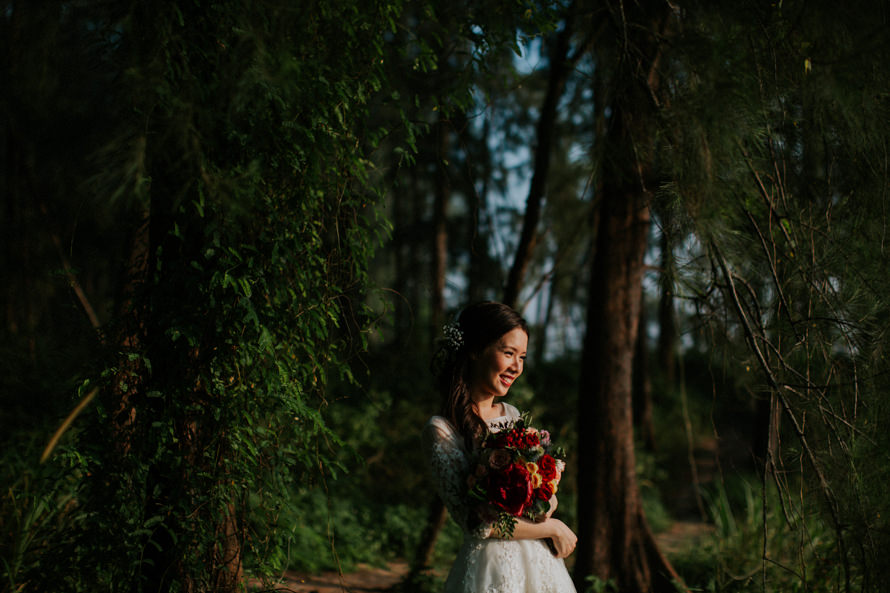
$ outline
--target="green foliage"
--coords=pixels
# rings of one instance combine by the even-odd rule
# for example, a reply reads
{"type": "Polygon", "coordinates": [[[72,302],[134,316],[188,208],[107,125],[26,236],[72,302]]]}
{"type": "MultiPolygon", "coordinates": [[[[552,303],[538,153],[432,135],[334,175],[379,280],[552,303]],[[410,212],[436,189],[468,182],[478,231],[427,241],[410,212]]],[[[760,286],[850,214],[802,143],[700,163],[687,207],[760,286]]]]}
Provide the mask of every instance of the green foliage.
{"type": "Polygon", "coordinates": [[[618,588],[617,583],[612,579],[604,580],[594,575],[588,575],[585,580],[588,584],[585,593],[618,593],[618,588]]]}
{"type": "MultiPolygon", "coordinates": [[[[715,528],[713,534],[677,553],[671,561],[692,589],[717,592],[777,590],[788,591],[836,591],[845,588],[845,576],[841,564],[837,562],[837,539],[806,500],[792,508],[774,488],[769,488],[764,496],[742,478],[718,483],[705,493],[709,512],[715,528]]],[[[862,583],[857,575],[853,586],[858,590],[862,583]]]]}
{"type": "Polygon", "coordinates": [[[834,533],[836,565],[844,574],[825,577],[845,588],[861,577],[864,588],[879,580],[883,544],[874,520],[883,509],[874,494],[887,454],[866,444],[883,440],[873,429],[881,414],[887,364],[882,355],[886,348],[887,275],[883,258],[872,256],[883,249],[886,171],[875,157],[886,149],[888,103],[883,93],[890,75],[872,32],[878,30],[884,15],[877,7],[862,5],[839,16],[830,4],[790,2],[749,9],[733,5],[698,5],[690,10],[675,62],[671,64],[672,108],[666,111],[666,162],[673,166],[665,193],[681,203],[697,242],[690,242],[681,282],[715,341],[722,368],[740,379],[737,386],[751,394],[762,414],[755,451],[773,477],[785,506],[795,507],[798,480],[817,504],[806,513],[808,530],[834,533]],[[771,450],[767,441],[770,422],[775,424],[771,450]],[[861,73],[851,85],[851,71],[861,73]]]}
{"type": "Polygon", "coordinates": [[[636,455],[637,461],[637,479],[640,490],[641,502],[646,520],[654,534],[662,532],[672,524],[673,519],[670,513],[662,501],[662,495],[660,486],[666,477],[667,471],[662,464],[662,460],[658,460],[655,456],[639,449],[636,455]]]}
{"type": "Polygon", "coordinates": [[[40,560],[53,546],[58,545],[58,534],[70,529],[76,521],[82,520],[75,495],[78,479],[76,452],[67,449],[58,453],[49,463],[41,464],[37,462],[43,442],[33,437],[17,433],[13,435],[15,445],[4,450],[0,481],[4,486],[0,501],[0,579],[4,591],[28,590],[28,583],[33,572],[40,569],[40,560]]]}
{"type": "Polygon", "coordinates": [[[296,491],[276,513],[266,512],[259,506],[254,510],[254,529],[260,545],[268,547],[271,554],[268,560],[271,573],[292,569],[302,572],[318,572],[335,570],[352,571],[359,562],[379,566],[387,561],[409,556],[419,537],[418,525],[423,525],[424,513],[423,505],[385,504],[367,499],[350,484],[331,481],[328,490],[317,488],[296,491]]]}
{"type": "MultiPolygon", "coordinates": [[[[116,209],[130,246],[128,274],[108,281],[120,285],[115,319],[104,327],[105,351],[87,384],[102,390],[78,439],[80,475],[73,485],[80,520],[65,526],[58,544],[47,548],[24,581],[20,551],[10,555],[17,579],[35,589],[50,583],[55,590],[211,587],[230,561],[225,555],[254,540],[246,529],[249,506],[270,507],[288,498],[294,485],[338,469],[333,452],[340,442],[324,418],[327,377],[349,377],[352,352],[363,348],[367,316],[360,305],[369,257],[386,232],[374,209],[375,191],[370,185],[368,101],[384,85],[383,46],[401,10],[399,2],[317,5],[296,10],[231,1],[204,7],[188,1],[161,5],[88,5],[53,15],[55,36],[38,38],[56,55],[91,56],[108,74],[84,78],[77,91],[112,107],[84,113],[102,124],[81,151],[97,173],[64,170],[58,184],[93,194],[98,217],[116,209]]],[[[19,515],[53,494],[19,482],[8,505],[19,515]]],[[[37,18],[42,9],[16,5],[3,21],[12,29],[37,18]]],[[[277,551],[264,548],[250,554],[260,571],[277,551]]],[[[26,163],[36,177],[49,162],[26,163]]],[[[64,203],[64,193],[49,191],[47,199],[64,203]]],[[[33,72],[56,71],[57,63],[45,63],[33,72]]],[[[114,240],[99,257],[116,257],[114,240]]],[[[57,111],[35,109],[35,120],[57,111]]]]}

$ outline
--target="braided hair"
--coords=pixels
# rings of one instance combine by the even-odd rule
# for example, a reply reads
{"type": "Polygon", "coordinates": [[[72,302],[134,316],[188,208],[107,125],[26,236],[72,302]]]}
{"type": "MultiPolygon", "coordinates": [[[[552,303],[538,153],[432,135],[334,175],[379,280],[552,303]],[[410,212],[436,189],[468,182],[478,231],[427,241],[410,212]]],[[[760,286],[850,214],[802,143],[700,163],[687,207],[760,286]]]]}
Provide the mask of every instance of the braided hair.
{"type": "Polygon", "coordinates": [[[487,431],[486,423],[476,413],[470,391],[471,356],[477,355],[510,331],[519,328],[528,334],[527,322],[515,310],[499,302],[485,301],[468,306],[461,313],[456,324],[445,330],[450,337],[442,343],[434,356],[432,368],[441,398],[441,415],[448,419],[464,438],[467,449],[472,449],[474,445],[487,431]]]}

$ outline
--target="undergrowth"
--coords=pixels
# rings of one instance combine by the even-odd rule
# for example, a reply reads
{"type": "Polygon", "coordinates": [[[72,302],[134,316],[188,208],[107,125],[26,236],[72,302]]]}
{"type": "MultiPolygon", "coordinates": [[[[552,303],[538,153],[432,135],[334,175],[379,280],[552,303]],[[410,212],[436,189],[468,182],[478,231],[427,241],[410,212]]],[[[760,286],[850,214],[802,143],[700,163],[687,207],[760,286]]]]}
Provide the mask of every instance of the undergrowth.
{"type": "MultiPolygon", "coordinates": [[[[764,495],[761,485],[754,479],[739,478],[715,483],[703,492],[710,519],[714,527],[712,534],[690,543],[671,558],[671,562],[692,590],[723,593],[777,591],[837,592],[845,590],[844,568],[835,560],[838,556],[835,535],[813,505],[783,501],[769,484],[764,495]]],[[[854,582],[852,590],[860,590],[854,582]]]]}

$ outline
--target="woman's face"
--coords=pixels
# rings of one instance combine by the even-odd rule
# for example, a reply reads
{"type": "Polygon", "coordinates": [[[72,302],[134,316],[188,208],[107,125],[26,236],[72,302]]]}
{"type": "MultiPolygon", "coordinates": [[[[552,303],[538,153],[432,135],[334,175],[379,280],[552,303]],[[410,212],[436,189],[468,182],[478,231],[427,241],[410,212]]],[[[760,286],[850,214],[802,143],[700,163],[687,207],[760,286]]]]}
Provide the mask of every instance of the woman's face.
{"type": "Polygon", "coordinates": [[[470,388],[471,394],[482,397],[491,395],[496,396],[502,396],[506,395],[511,385],[522,373],[526,356],[528,341],[528,336],[522,328],[517,327],[503,335],[500,339],[487,347],[473,360],[471,369],[472,377],[470,388]]]}

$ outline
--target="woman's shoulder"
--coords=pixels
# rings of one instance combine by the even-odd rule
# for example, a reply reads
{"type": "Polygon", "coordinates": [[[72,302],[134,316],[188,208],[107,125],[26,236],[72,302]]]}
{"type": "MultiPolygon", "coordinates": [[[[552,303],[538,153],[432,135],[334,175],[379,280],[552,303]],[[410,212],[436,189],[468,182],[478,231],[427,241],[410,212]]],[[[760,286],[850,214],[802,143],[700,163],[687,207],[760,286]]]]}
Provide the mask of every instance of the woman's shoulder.
{"type": "Polygon", "coordinates": [[[520,418],[521,414],[518,409],[514,406],[506,402],[502,402],[504,410],[504,416],[512,420],[520,418]]]}
{"type": "Polygon", "coordinates": [[[447,429],[453,431],[454,428],[450,421],[444,417],[439,415],[434,415],[429,418],[424,426],[424,430],[430,429],[443,430],[447,429]]]}
{"type": "Polygon", "coordinates": [[[441,436],[457,436],[457,431],[453,424],[446,418],[438,415],[434,415],[428,419],[423,428],[423,434],[428,435],[433,434],[441,436]]]}
{"type": "Polygon", "coordinates": [[[427,446],[437,443],[440,444],[447,444],[455,446],[460,446],[462,440],[457,430],[449,420],[442,416],[435,415],[428,419],[423,428],[422,433],[422,439],[427,446]]]}

